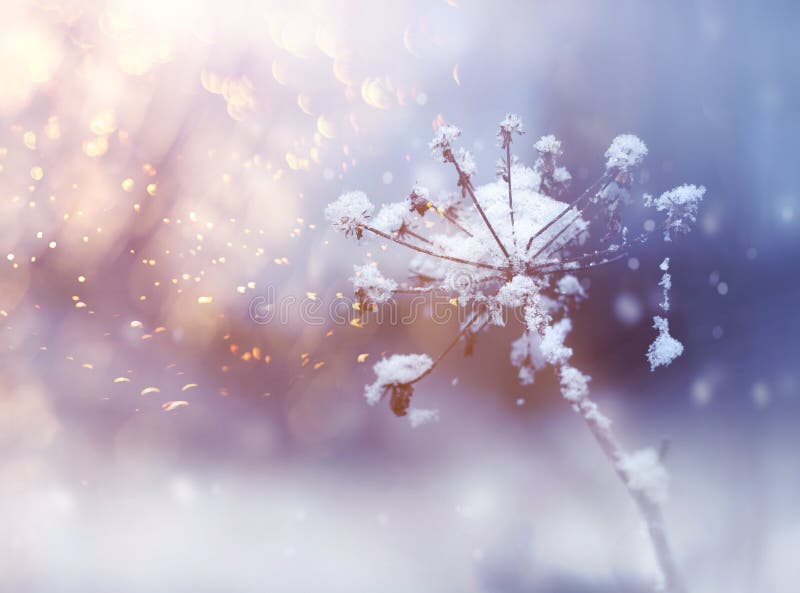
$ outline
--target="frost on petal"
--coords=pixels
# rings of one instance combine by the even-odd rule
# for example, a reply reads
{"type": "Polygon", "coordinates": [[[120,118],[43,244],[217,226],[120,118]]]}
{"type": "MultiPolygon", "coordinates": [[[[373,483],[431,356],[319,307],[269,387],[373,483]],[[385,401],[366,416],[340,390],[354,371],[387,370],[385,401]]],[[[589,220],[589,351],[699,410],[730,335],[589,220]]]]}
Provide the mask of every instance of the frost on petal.
{"type": "Polygon", "coordinates": [[[561,154],[561,141],[557,140],[556,136],[552,135],[543,136],[534,144],[534,148],[541,154],[551,154],[549,155],[557,156],[561,154]]]}
{"type": "Polygon", "coordinates": [[[688,232],[696,220],[698,208],[706,192],[706,188],[702,186],[696,186],[692,184],[684,184],[661,194],[658,198],[651,201],[659,212],[667,211],[667,216],[664,237],[667,241],[671,240],[672,233],[679,234],[688,232]]]}
{"type": "Polygon", "coordinates": [[[543,333],[541,344],[541,349],[547,362],[554,365],[558,365],[566,363],[572,355],[572,349],[563,345],[567,334],[572,330],[572,324],[570,318],[563,318],[557,322],[546,327],[543,333]]]}
{"type": "Polygon", "coordinates": [[[628,134],[616,136],[605,154],[607,160],[606,165],[607,170],[618,169],[626,171],[640,163],[649,152],[643,141],[634,135],[628,134]]]}
{"type": "Polygon", "coordinates": [[[370,405],[376,405],[388,388],[406,386],[431,368],[433,363],[430,357],[424,354],[414,354],[400,355],[396,354],[381,360],[372,367],[376,375],[376,381],[365,388],[365,398],[370,405]]]}
{"type": "Polygon", "coordinates": [[[577,277],[571,274],[566,274],[559,279],[556,286],[559,293],[565,297],[573,297],[576,299],[585,299],[587,296],[586,292],[577,277]]]}
{"type": "Polygon", "coordinates": [[[354,286],[356,293],[362,301],[368,301],[374,304],[382,304],[390,300],[394,292],[398,287],[398,283],[392,279],[383,276],[375,263],[359,265],[354,266],[354,276],[350,279],[354,286]]]}
{"type": "Polygon", "coordinates": [[[540,347],[541,339],[537,332],[525,332],[522,336],[513,342],[511,346],[510,357],[512,365],[519,369],[518,375],[521,385],[529,385],[534,383],[535,376],[535,372],[544,367],[546,363],[545,359],[540,347]]]}
{"type": "Polygon", "coordinates": [[[500,304],[506,307],[513,308],[519,307],[524,305],[536,295],[537,289],[535,282],[529,277],[521,275],[517,275],[499,289],[497,297],[500,304]]]}
{"type": "Polygon", "coordinates": [[[659,459],[658,453],[652,448],[645,448],[622,456],[617,463],[617,467],[624,475],[628,486],[633,490],[641,492],[655,504],[664,504],[668,498],[669,474],[659,459]]]}
{"type": "Polygon", "coordinates": [[[424,409],[411,407],[408,411],[408,419],[412,428],[416,428],[433,422],[438,422],[440,418],[439,414],[439,410],[433,409],[424,409]]]}
{"type": "Polygon", "coordinates": [[[374,210],[374,206],[363,192],[355,191],[343,194],[336,200],[327,206],[325,212],[326,219],[337,229],[344,232],[348,235],[354,234],[360,239],[362,231],[360,227],[367,224],[371,217],[374,210]]]}
{"type": "Polygon", "coordinates": [[[591,377],[582,373],[577,369],[568,365],[562,365],[560,369],[560,381],[562,396],[567,400],[573,403],[578,403],[584,400],[589,394],[588,385],[591,377]]]}
{"type": "Polygon", "coordinates": [[[390,234],[398,233],[408,225],[410,221],[411,208],[408,202],[396,202],[382,206],[371,222],[371,226],[385,233],[390,234]]]}
{"type": "Polygon", "coordinates": [[[437,129],[434,137],[429,146],[433,158],[440,162],[449,162],[452,158],[452,142],[461,135],[461,131],[458,127],[451,125],[442,125],[437,129]]]}
{"type": "Polygon", "coordinates": [[[684,348],[681,342],[672,337],[669,333],[668,320],[656,315],[653,319],[653,327],[658,330],[659,334],[650,345],[647,352],[647,358],[650,364],[651,371],[660,366],[667,366],[683,353],[684,348]]]}

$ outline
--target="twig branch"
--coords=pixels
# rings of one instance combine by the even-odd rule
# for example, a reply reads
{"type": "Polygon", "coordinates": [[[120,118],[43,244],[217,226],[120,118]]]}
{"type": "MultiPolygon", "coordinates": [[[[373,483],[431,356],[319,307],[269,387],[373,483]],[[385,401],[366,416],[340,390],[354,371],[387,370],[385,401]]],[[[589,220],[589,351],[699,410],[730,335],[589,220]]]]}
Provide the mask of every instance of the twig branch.
{"type": "Polygon", "coordinates": [[[507,171],[508,199],[513,243],[515,252],[517,250],[515,230],[515,220],[512,193],[512,185],[511,174],[510,133],[509,135],[508,142],[506,142],[506,161],[507,171]]]}
{"type": "Polygon", "coordinates": [[[506,259],[510,260],[509,253],[503,244],[480,204],[476,196],[470,180],[470,177],[464,173],[452,153],[453,152],[449,152],[449,159],[453,164],[459,176],[459,183],[470,196],[475,206],[503,254],[506,259]]]}
{"type": "Polygon", "coordinates": [[[471,326],[478,318],[482,312],[480,309],[473,313],[473,314],[449,345],[441,352],[426,371],[407,383],[409,385],[416,383],[432,373],[436,367],[453,349],[467,332],[471,326]]]}
{"type": "Polygon", "coordinates": [[[505,273],[510,268],[497,266],[481,262],[476,262],[460,258],[434,252],[428,249],[413,244],[392,236],[382,231],[366,225],[360,225],[361,229],[371,232],[388,240],[418,252],[434,257],[458,263],[486,269],[490,269],[500,271],[505,273]]]}

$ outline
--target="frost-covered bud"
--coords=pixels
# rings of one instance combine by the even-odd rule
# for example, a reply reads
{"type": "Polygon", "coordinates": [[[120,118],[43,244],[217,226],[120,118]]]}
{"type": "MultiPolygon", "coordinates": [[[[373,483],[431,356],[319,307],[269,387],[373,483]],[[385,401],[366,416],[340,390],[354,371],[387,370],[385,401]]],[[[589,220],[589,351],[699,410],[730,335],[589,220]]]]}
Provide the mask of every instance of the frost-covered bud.
{"type": "Polygon", "coordinates": [[[625,478],[626,483],[632,490],[642,492],[652,503],[661,504],[666,502],[668,498],[669,474],[661,462],[655,449],[649,447],[622,456],[617,463],[618,468],[625,478]]]}
{"type": "Polygon", "coordinates": [[[375,263],[360,265],[354,266],[354,276],[350,279],[354,286],[356,294],[362,302],[368,302],[374,304],[382,304],[390,300],[394,292],[398,287],[398,283],[392,279],[383,276],[375,263]]]}
{"type": "Polygon", "coordinates": [[[431,153],[435,160],[445,163],[453,161],[452,142],[461,135],[461,131],[458,127],[451,125],[443,125],[438,128],[434,137],[429,146],[431,153]]]}
{"type": "Polygon", "coordinates": [[[573,403],[578,403],[582,401],[587,397],[589,392],[588,383],[591,379],[591,377],[582,373],[577,369],[568,365],[562,365],[560,371],[560,383],[562,395],[565,399],[573,403]]]}
{"type": "Polygon", "coordinates": [[[397,234],[403,234],[410,222],[410,216],[411,210],[408,202],[395,202],[382,206],[371,222],[372,227],[385,233],[390,235],[397,234]]]}
{"type": "Polygon", "coordinates": [[[554,134],[542,136],[534,145],[534,148],[542,155],[550,155],[554,157],[561,155],[561,141],[558,140],[554,134]]]}
{"type": "Polygon", "coordinates": [[[518,114],[509,113],[500,123],[497,135],[498,146],[504,149],[508,147],[512,140],[512,135],[516,134],[520,135],[524,134],[522,121],[518,114]]]}
{"type": "Polygon", "coordinates": [[[626,172],[643,161],[649,150],[641,139],[634,135],[628,134],[616,136],[605,154],[607,160],[606,165],[607,170],[611,171],[614,170],[626,172]]]}
{"type": "Polygon", "coordinates": [[[416,211],[421,216],[425,214],[430,207],[429,190],[425,187],[417,184],[413,187],[409,197],[408,205],[411,212],[416,211]]]}
{"type": "Polygon", "coordinates": [[[409,354],[405,355],[393,355],[380,361],[373,366],[377,381],[365,387],[365,398],[368,404],[373,405],[377,404],[385,393],[392,390],[392,398],[390,404],[394,412],[398,415],[404,415],[413,393],[412,382],[431,369],[433,362],[430,357],[424,354],[409,354]]]}
{"type": "Polygon", "coordinates": [[[374,210],[374,206],[363,191],[354,191],[343,194],[336,200],[326,207],[325,215],[328,220],[336,229],[344,232],[348,236],[354,233],[359,240],[363,234],[362,226],[367,224],[371,217],[374,210]]]}
{"type": "Polygon", "coordinates": [[[650,364],[651,371],[660,366],[667,366],[683,353],[684,348],[682,343],[669,334],[669,327],[667,319],[656,315],[653,319],[653,327],[658,330],[659,334],[650,345],[647,352],[647,358],[650,364]]]}
{"type": "Polygon", "coordinates": [[[705,186],[696,186],[692,184],[684,184],[661,194],[658,198],[649,200],[659,212],[666,211],[667,215],[664,237],[666,241],[671,240],[671,233],[679,234],[688,232],[696,220],[699,205],[705,194],[706,190],[705,186]]]}

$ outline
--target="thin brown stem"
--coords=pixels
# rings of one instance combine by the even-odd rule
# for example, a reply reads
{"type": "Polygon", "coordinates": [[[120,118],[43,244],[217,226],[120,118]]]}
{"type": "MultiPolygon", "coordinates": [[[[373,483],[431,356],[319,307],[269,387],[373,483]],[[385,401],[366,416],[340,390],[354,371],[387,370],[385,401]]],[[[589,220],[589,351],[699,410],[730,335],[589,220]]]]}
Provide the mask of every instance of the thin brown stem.
{"type": "Polygon", "coordinates": [[[418,234],[413,231],[406,229],[403,232],[408,235],[413,237],[420,241],[424,242],[424,243],[432,245],[434,243],[428,239],[418,234]]]}
{"type": "MultiPolygon", "coordinates": [[[[612,258],[600,261],[589,263],[590,264],[574,267],[563,267],[551,269],[535,270],[545,275],[561,273],[572,273],[592,269],[597,267],[614,263],[628,256],[628,252],[624,252],[612,258]]],[[[530,273],[533,270],[529,270],[530,273]]]]}
{"type": "Polygon", "coordinates": [[[508,195],[508,199],[513,243],[515,252],[517,250],[515,230],[515,217],[514,213],[512,191],[511,168],[510,139],[506,143],[506,157],[507,175],[508,195]]]}
{"type": "Polygon", "coordinates": [[[392,236],[384,232],[369,226],[363,225],[359,227],[393,242],[418,252],[434,257],[458,263],[486,269],[490,269],[503,272],[507,272],[508,268],[480,262],[476,262],[434,252],[428,249],[413,244],[392,236]]]}
{"type": "Polygon", "coordinates": [[[467,332],[471,326],[477,319],[483,311],[479,310],[474,312],[473,314],[449,345],[440,353],[429,368],[424,372],[409,382],[407,383],[410,385],[416,383],[432,373],[436,367],[453,349],[467,332]]]}
{"type": "Polygon", "coordinates": [[[484,222],[506,259],[510,260],[509,254],[496,232],[480,204],[476,196],[469,177],[463,171],[455,159],[451,154],[450,160],[454,165],[459,176],[459,182],[472,199],[473,203],[481,216],[484,222]]]}
{"type": "MultiPolygon", "coordinates": [[[[526,246],[526,251],[530,250],[534,240],[543,234],[552,226],[556,223],[580,202],[588,196],[594,187],[605,180],[608,174],[604,174],[587,188],[586,190],[570,203],[555,217],[543,227],[530,237],[526,246]]],[[[600,192],[605,188],[601,188],[600,192]]]]}

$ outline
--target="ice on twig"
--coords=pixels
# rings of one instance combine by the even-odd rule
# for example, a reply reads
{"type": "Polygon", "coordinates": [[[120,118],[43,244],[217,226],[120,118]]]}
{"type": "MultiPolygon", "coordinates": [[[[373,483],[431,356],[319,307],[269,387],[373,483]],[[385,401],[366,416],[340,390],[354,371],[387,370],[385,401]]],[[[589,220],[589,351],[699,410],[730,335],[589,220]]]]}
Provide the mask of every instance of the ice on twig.
{"type": "Polygon", "coordinates": [[[655,504],[664,504],[668,498],[669,474],[661,462],[655,449],[648,447],[622,456],[617,463],[618,468],[623,474],[628,485],[632,490],[641,492],[655,504]]]}
{"type": "Polygon", "coordinates": [[[354,275],[351,279],[357,295],[364,301],[368,301],[374,304],[382,304],[390,300],[394,292],[398,287],[398,283],[392,279],[383,276],[375,263],[359,265],[354,266],[354,275]]]}

